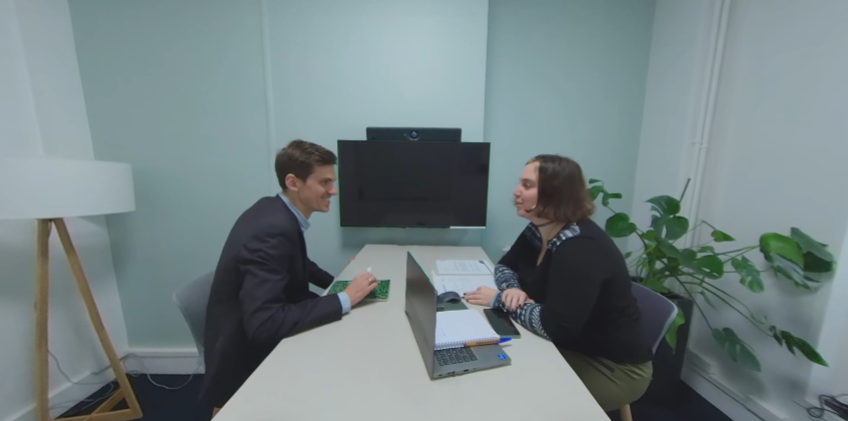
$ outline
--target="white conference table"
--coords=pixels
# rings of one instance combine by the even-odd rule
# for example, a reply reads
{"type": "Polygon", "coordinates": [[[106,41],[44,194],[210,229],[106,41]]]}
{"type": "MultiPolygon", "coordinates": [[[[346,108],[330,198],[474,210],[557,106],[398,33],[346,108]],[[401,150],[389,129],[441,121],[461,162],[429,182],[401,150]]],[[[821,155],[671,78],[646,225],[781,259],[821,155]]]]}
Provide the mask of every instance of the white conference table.
{"type": "MultiPolygon", "coordinates": [[[[391,279],[389,301],[361,303],[340,320],[283,340],[214,418],[214,421],[387,420],[397,421],[500,420],[570,420],[583,421],[610,420],[551,342],[521,328],[521,337],[502,345],[512,360],[512,365],[430,381],[405,313],[406,252],[410,252],[428,275],[436,269],[436,259],[490,259],[480,247],[366,245],[336,279],[350,279],[370,266],[377,279],[391,279]]],[[[484,307],[468,306],[482,312],[484,307]]]]}

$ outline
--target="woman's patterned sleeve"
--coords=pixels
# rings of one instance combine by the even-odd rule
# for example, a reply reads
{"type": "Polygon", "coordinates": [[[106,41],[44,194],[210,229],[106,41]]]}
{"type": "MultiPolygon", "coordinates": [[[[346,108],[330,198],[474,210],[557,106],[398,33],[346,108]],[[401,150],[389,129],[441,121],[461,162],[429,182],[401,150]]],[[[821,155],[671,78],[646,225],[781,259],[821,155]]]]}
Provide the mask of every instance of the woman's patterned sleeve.
{"type": "Polygon", "coordinates": [[[498,293],[493,301],[492,307],[501,309],[509,314],[511,318],[527,329],[534,333],[547,339],[551,339],[544,330],[541,321],[541,312],[542,306],[541,304],[526,302],[514,311],[510,311],[505,308],[501,299],[502,294],[498,293]]]}
{"type": "Polygon", "coordinates": [[[516,273],[506,266],[502,264],[498,264],[495,268],[494,279],[497,286],[500,291],[503,291],[510,288],[521,289],[518,281],[518,277],[516,273]]]}

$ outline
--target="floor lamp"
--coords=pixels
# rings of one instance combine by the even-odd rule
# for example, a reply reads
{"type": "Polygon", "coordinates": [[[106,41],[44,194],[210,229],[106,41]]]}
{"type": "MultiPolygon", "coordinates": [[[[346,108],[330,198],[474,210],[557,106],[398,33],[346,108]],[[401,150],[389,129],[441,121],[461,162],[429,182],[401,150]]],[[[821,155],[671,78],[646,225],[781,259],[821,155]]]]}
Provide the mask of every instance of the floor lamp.
{"type": "Polygon", "coordinates": [[[48,389],[49,372],[48,357],[48,343],[49,241],[51,230],[55,228],[94,330],[115,374],[119,389],[89,415],[61,419],[65,421],[122,421],[140,418],[143,414],[125,372],[105,328],[66,224],[64,218],[122,213],[135,210],[135,203],[131,168],[128,164],[90,160],[45,159],[0,159],[0,220],[24,219],[37,221],[36,253],[36,335],[35,349],[36,363],[36,411],[38,421],[50,421],[48,389]],[[126,400],[127,409],[112,410],[122,400],[126,400]]]}

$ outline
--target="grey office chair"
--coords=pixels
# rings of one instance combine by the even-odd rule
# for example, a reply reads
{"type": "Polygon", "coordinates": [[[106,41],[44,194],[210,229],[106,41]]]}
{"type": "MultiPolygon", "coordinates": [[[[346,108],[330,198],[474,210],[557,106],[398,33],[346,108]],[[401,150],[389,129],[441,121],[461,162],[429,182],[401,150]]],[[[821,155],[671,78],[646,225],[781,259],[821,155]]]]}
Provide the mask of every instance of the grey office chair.
{"type": "MultiPolygon", "coordinates": [[[[655,353],[659,345],[664,338],[667,331],[676,317],[678,312],[677,306],[668,299],[652,290],[637,283],[632,282],[632,292],[636,300],[641,313],[643,333],[645,335],[652,347],[652,353],[655,353]]],[[[621,418],[622,421],[633,421],[630,405],[628,404],[620,408],[621,418]]]]}
{"type": "Polygon", "coordinates": [[[214,270],[201,276],[175,292],[173,297],[186,321],[196,344],[199,353],[202,358],[203,355],[203,334],[205,325],[206,311],[207,304],[214,275],[214,270]]]}

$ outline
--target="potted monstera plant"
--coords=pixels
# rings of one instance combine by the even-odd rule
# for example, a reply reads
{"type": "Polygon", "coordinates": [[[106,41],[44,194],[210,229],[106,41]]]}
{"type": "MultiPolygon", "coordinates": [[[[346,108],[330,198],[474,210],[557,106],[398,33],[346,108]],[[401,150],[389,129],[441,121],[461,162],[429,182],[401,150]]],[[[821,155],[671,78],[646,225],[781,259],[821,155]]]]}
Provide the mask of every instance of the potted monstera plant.
{"type": "Polygon", "coordinates": [[[670,298],[680,309],[656,355],[654,381],[647,395],[663,395],[667,399],[672,399],[680,378],[688,334],[687,320],[691,318],[693,305],[701,314],[717,345],[727,353],[731,360],[750,370],[759,372],[763,369],[754,349],[733,328],[715,326],[703,310],[702,305],[715,307],[718,302],[724,311],[732,311],[794,355],[799,355],[816,364],[827,366],[827,362],[811,344],[795,334],[770,323],[766,317],[754,313],[744,302],[744,298],[722,288],[729,278],[734,278],[746,288],[746,293],[757,294],[765,292],[768,273],[799,288],[812,291],[832,276],[835,266],[834,258],[826,245],[816,240],[798,228],[791,228],[788,233],[767,232],[760,236],[758,245],[736,245],[734,237],[703,220],[692,223],[681,214],[681,204],[686,188],[679,198],[664,195],[653,197],[646,202],[651,208],[651,221],[647,227],[638,227],[626,213],[614,209],[611,201],[623,198],[622,194],[608,191],[602,180],[590,179],[589,189],[594,201],[600,198],[602,206],[613,213],[605,222],[605,231],[614,238],[637,237],[641,245],[635,253],[626,253],[634,281],[670,298]],[[701,244],[685,248],[678,241],[697,230],[707,230],[710,236],[701,244]],[[761,268],[746,256],[755,252],[761,254],[766,264],[761,268]]]}

